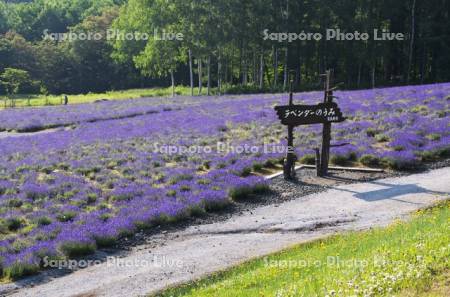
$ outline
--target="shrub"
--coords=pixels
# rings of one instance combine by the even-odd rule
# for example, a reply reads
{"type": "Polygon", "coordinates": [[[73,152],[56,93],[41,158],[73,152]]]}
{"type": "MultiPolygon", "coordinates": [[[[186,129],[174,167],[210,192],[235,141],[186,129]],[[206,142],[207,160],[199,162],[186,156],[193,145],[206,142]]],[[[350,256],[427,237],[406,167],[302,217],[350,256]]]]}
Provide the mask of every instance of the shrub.
{"type": "Polygon", "coordinates": [[[339,155],[332,155],[330,159],[330,161],[332,164],[339,165],[344,165],[348,164],[349,160],[349,156],[339,155]]]}
{"type": "Polygon", "coordinates": [[[229,205],[230,203],[230,201],[225,199],[223,200],[206,200],[204,203],[205,210],[209,212],[218,211],[223,209],[229,205]]]}
{"type": "Polygon", "coordinates": [[[180,191],[185,192],[191,191],[191,187],[188,185],[183,185],[180,187],[180,191]]]}
{"type": "Polygon", "coordinates": [[[22,206],[23,205],[23,201],[19,200],[21,199],[13,198],[15,199],[10,199],[8,202],[8,206],[12,208],[18,208],[22,206]]]}
{"type": "Polygon", "coordinates": [[[278,160],[274,159],[269,159],[265,161],[264,166],[267,167],[275,167],[275,166],[278,162],[278,160]]]}
{"type": "Polygon", "coordinates": [[[204,169],[208,170],[209,168],[210,170],[211,161],[204,161],[203,164],[204,169]]]}
{"type": "Polygon", "coordinates": [[[168,223],[173,219],[166,214],[163,213],[157,216],[152,218],[150,224],[150,226],[155,225],[163,225],[168,223]]]}
{"type": "Polygon", "coordinates": [[[366,131],[367,136],[370,137],[375,137],[379,132],[379,131],[373,128],[368,128],[366,131]]]}
{"type": "Polygon", "coordinates": [[[238,175],[242,177],[246,177],[250,175],[251,174],[251,170],[253,170],[249,167],[246,167],[242,169],[241,172],[238,172],[238,175]]]}
{"type": "Polygon", "coordinates": [[[11,231],[16,231],[22,227],[23,225],[22,219],[18,217],[13,217],[6,219],[5,223],[8,230],[11,231]]]}
{"type": "Polygon", "coordinates": [[[70,258],[83,256],[91,254],[95,252],[96,248],[96,247],[95,243],[91,242],[81,242],[71,241],[67,241],[62,243],[59,245],[59,250],[66,256],[70,258]]]}
{"type": "Polygon", "coordinates": [[[391,168],[391,169],[403,171],[414,170],[419,169],[420,165],[417,161],[413,160],[401,160],[389,158],[384,158],[381,160],[381,164],[385,167],[391,168]]]}
{"type": "Polygon", "coordinates": [[[95,241],[97,246],[101,248],[110,247],[115,245],[117,241],[117,238],[113,236],[108,236],[104,235],[106,236],[95,236],[95,241]]]}
{"type": "Polygon", "coordinates": [[[38,265],[34,263],[27,263],[15,262],[15,263],[8,267],[3,269],[3,276],[8,279],[15,280],[16,280],[25,276],[27,276],[35,274],[39,271],[39,265],[38,265]]]}
{"type": "Polygon", "coordinates": [[[299,160],[301,164],[314,165],[316,160],[314,159],[316,159],[315,155],[311,154],[305,154],[307,155],[303,155],[300,159],[301,160],[299,160]]]}
{"type": "Polygon", "coordinates": [[[76,212],[70,211],[64,211],[66,212],[60,213],[56,216],[58,217],[56,217],[58,221],[62,222],[66,222],[70,221],[76,216],[76,212]]]}
{"type": "Polygon", "coordinates": [[[199,179],[197,182],[197,184],[202,185],[206,185],[211,184],[211,181],[207,179],[199,179]]]}
{"type": "Polygon", "coordinates": [[[262,184],[257,184],[253,186],[242,186],[234,188],[229,191],[229,195],[231,199],[238,201],[239,200],[243,200],[249,198],[249,196],[256,194],[262,194],[269,191],[269,186],[266,184],[260,183],[262,184]]]}
{"type": "Polygon", "coordinates": [[[176,184],[180,181],[186,180],[189,181],[193,179],[193,176],[189,174],[181,174],[173,177],[169,180],[169,184],[173,184],[172,185],[176,184]]]}
{"type": "Polygon", "coordinates": [[[263,166],[261,163],[254,162],[256,163],[253,163],[252,167],[254,171],[258,171],[262,170],[263,166]]]}
{"type": "Polygon", "coordinates": [[[426,161],[426,162],[430,161],[434,161],[438,160],[442,158],[448,158],[450,155],[450,148],[443,148],[445,149],[441,149],[429,151],[424,151],[420,153],[420,154],[422,161],[426,161]]]}
{"type": "Polygon", "coordinates": [[[104,213],[100,215],[100,219],[105,222],[109,220],[112,216],[110,213],[104,213]]]}
{"type": "Polygon", "coordinates": [[[177,193],[176,190],[170,189],[172,190],[168,190],[166,194],[168,197],[175,197],[177,193]]]}
{"type": "Polygon", "coordinates": [[[359,162],[364,165],[370,167],[379,166],[380,164],[380,159],[373,155],[367,154],[360,157],[359,162]]]}
{"type": "Polygon", "coordinates": [[[95,193],[90,193],[88,194],[87,195],[87,202],[88,204],[92,204],[96,202],[98,197],[99,196],[95,193]]]}
{"type": "Polygon", "coordinates": [[[200,217],[205,215],[206,213],[206,212],[205,208],[201,205],[194,205],[189,208],[189,212],[190,216],[195,217],[200,217]]]}
{"type": "Polygon", "coordinates": [[[427,135],[427,138],[433,141],[439,141],[441,139],[441,135],[439,134],[434,133],[434,134],[427,135]]]}
{"type": "Polygon", "coordinates": [[[40,226],[50,225],[52,221],[49,217],[45,216],[41,217],[40,216],[37,220],[37,224],[40,226]]]}
{"type": "Polygon", "coordinates": [[[439,118],[443,118],[447,116],[447,112],[445,111],[440,111],[437,113],[439,118]]]}
{"type": "Polygon", "coordinates": [[[376,141],[379,142],[387,142],[391,139],[386,135],[382,134],[379,134],[375,136],[376,141]]]}
{"type": "Polygon", "coordinates": [[[266,193],[270,191],[270,187],[266,184],[262,183],[260,184],[256,184],[253,189],[253,193],[256,194],[262,194],[266,193]]]}

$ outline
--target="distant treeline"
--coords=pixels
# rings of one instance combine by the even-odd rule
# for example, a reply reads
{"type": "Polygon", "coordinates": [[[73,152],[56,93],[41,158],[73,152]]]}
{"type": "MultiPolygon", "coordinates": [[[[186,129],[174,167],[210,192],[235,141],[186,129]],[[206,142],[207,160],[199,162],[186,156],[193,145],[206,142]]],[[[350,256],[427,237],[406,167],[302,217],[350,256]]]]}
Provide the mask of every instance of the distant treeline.
{"type": "MultiPolygon", "coordinates": [[[[291,78],[296,89],[312,89],[320,86],[319,75],[329,68],[334,69],[335,81],[341,82],[344,89],[380,86],[450,81],[450,0],[417,1],[333,0],[98,0],[62,0],[0,1],[0,75],[8,68],[23,70],[29,74],[30,82],[21,84],[19,92],[80,93],[139,87],[162,86],[173,84],[194,85],[201,88],[215,87],[219,90],[281,90],[286,88],[291,78]],[[365,41],[307,40],[282,41],[267,37],[267,33],[320,33],[324,36],[327,29],[338,29],[342,32],[367,32],[371,37],[365,41]],[[60,41],[43,40],[45,33],[99,33],[103,38],[89,41],[81,40],[60,41]],[[128,33],[147,33],[151,37],[147,40],[126,40],[122,38],[107,40],[106,33],[108,29],[128,33]],[[374,29],[405,34],[404,41],[376,41],[373,37],[374,29]],[[162,32],[179,34],[182,38],[160,41],[162,32]],[[156,31],[159,38],[153,38],[156,31]]],[[[5,93],[7,88],[0,85],[0,93],[5,93]]],[[[9,77],[16,72],[9,71],[9,77]]]]}

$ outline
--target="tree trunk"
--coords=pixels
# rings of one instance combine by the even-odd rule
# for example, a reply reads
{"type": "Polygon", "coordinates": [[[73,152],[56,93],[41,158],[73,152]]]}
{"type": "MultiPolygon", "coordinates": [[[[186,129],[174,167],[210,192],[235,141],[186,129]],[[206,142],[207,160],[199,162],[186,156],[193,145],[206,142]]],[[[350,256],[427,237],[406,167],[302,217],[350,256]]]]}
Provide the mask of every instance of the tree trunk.
{"type": "Polygon", "coordinates": [[[275,48],[274,57],[274,78],[273,87],[276,88],[278,84],[278,48],[275,48]]]}
{"type": "Polygon", "coordinates": [[[376,72],[375,67],[375,63],[372,67],[371,75],[372,85],[373,90],[375,87],[375,70],[376,72]]]}
{"type": "Polygon", "coordinates": [[[252,79],[252,83],[255,85],[257,84],[258,80],[258,72],[256,60],[257,58],[256,59],[256,54],[254,51],[253,56],[253,66],[252,77],[251,75],[252,79]]]}
{"type": "Polygon", "coordinates": [[[198,60],[198,79],[199,87],[198,94],[201,95],[202,93],[202,60],[200,57],[198,60]]]}
{"type": "Polygon", "coordinates": [[[172,91],[172,97],[175,97],[175,85],[174,72],[172,69],[170,72],[171,77],[172,91]]]}
{"type": "Polygon", "coordinates": [[[425,62],[426,54],[425,41],[423,41],[422,49],[421,53],[420,70],[421,84],[425,83],[424,82],[425,70],[425,62]]]}
{"type": "Polygon", "coordinates": [[[222,83],[227,84],[228,82],[228,78],[229,68],[228,61],[226,58],[223,62],[223,66],[224,72],[222,83]]]}
{"type": "Polygon", "coordinates": [[[188,50],[189,58],[189,66],[190,76],[190,80],[191,96],[195,95],[194,94],[194,86],[193,71],[192,54],[192,53],[191,49],[188,50]]]}
{"type": "Polygon", "coordinates": [[[295,78],[295,86],[298,87],[300,86],[301,82],[301,61],[300,46],[297,46],[297,66],[295,78]]]}
{"type": "Polygon", "coordinates": [[[284,70],[284,76],[283,89],[286,90],[287,90],[288,80],[288,47],[286,47],[285,53],[284,70]]]}
{"type": "Polygon", "coordinates": [[[411,82],[410,81],[410,78],[412,65],[412,61],[414,45],[415,31],[415,14],[416,0],[413,0],[411,12],[411,38],[409,48],[408,66],[407,79],[407,83],[411,82]]]}
{"type": "Polygon", "coordinates": [[[219,52],[218,59],[218,63],[217,76],[218,74],[217,81],[217,85],[219,97],[221,94],[221,56],[219,52]]]}
{"type": "Polygon", "coordinates": [[[358,67],[358,71],[357,84],[357,88],[359,88],[361,83],[361,71],[362,65],[361,67],[361,62],[359,62],[358,67]]]}
{"type": "Polygon", "coordinates": [[[207,67],[207,95],[210,96],[211,92],[211,61],[211,56],[208,56],[207,67]]]}
{"type": "Polygon", "coordinates": [[[247,85],[248,81],[248,64],[244,53],[242,60],[242,85],[247,85]]]}
{"type": "Polygon", "coordinates": [[[263,51],[260,56],[260,62],[259,79],[259,87],[262,91],[263,88],[264,80],[264,58],[263,51]]]}

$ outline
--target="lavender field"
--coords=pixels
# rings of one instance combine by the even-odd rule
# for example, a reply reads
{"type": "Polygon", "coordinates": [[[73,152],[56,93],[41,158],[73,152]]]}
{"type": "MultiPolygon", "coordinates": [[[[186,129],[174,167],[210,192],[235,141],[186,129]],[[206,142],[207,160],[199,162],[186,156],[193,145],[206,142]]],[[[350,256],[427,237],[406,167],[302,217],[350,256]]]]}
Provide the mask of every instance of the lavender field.
{"type": "MultiPolygon", "coordinates": [[[[141,99],[72,106],[0,111],[0,131],[35,131],[57,128],[52,131],[19,137],[9,137],[7,132],[0,139],[0,257],[4,277],[14,278],[38,271],[42,259],[47,256],[53,258],[82,256],[93,252],[98,248],[113,245],[118,238],[159,224],[223,207],[233,200],[267,190],[266,182],[256,172],[279,163],[284,156],[285,128],[279,124],[273,107],[278,104],[286,104],[286,95],[252,95],[229,97],[182,97],[174,99],[141,99]]],[[[358,91],[336,92],[337,100],[348,121],[333,125],[333,143],[351,142],[350,145],[332,149],[332,161],[337,164],[361,163],[366,166],[387,167],[398,170],[415,168],[423,162],[448,157],[450,146],[450,83],[358,91]]],[[[300,126],[295,133],[298,158],[305,162],[310,161],[310,155],[319,144],[321,126],[300,126]]],[[[324,96],[319,92],[295,94],[296,103],[318,103],[324,96]]]]}

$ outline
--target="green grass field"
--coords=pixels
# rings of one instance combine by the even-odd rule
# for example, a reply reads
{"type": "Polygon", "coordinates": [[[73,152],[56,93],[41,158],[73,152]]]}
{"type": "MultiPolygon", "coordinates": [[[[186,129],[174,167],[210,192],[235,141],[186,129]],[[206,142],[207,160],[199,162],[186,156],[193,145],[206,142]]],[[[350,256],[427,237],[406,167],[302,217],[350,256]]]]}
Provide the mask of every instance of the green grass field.
{"type": "Polygon", "coordinates": [[[354,232],[330,237],[326,239],[300,245],[275,254],[248,262],[230,270],[216,274],[202,280],[165,291],[156,296],[239,296],[273,296],[281,297],[292,296],[444,296],[449,290],[448,280],[445,275],[449,276],[450,260],[450,200],[431,209],[419,211],[407,222],[397,221],[386,228],[379,228],[364,232],[354,232]]]}
{"type": "MultiPolygon", "coordinates": [[[[91,103],[97,100],[105,99],[112,100],[118,100],[133,99],[145,97],[170,97],[172,94],[172,90],[170,87],[168,88],[133,89],[120,91],[111,91],[103,93],[93,93],[72,95],[68,95],[69,100],[69,104],[91,103]]],[[[17,95],[13,97],[15,100],[15,106],[18,107],[61,105],[64,95],[50,95],[46,96],[42,95],[17,95]]],[[[190,88],[185,86],[179,86],[175,88],[176,95],[185,95],[190,96],[191,92],[190,88]]],[[[11,104],[11,100],[8,99],[5,103],[6,96],[0,96],[0,109],[4,109],[5,107],[9,108],[11,104]]],[[[204,87],[202,90],[202,95],[206,95],[208,90],[204,87]]],[[[198,88],[194,88],[194,95],[198,95],[198,88]]],[[[216,89],[212,89],[212,93],[216,93],[216,89]]]]}

